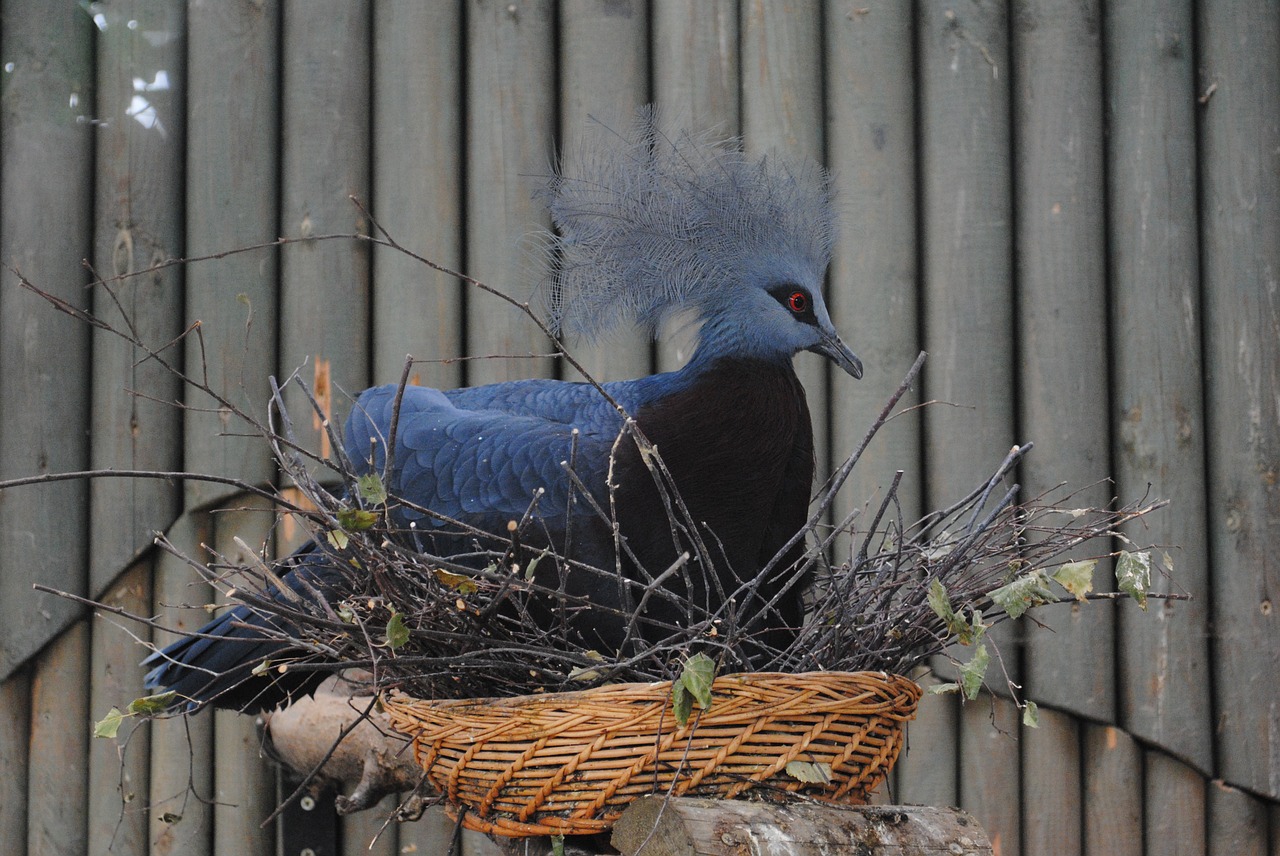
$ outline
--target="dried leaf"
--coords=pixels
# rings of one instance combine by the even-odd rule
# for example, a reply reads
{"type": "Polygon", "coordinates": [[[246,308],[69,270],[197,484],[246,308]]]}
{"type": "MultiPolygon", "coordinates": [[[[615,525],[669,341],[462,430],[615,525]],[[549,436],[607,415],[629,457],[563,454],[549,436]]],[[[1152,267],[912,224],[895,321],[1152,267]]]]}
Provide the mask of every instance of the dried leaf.
{"type": "Polygon", "coordinates": [[[787,763],[785,770],[787,774],[804,783],[829,784],[832,780],[832,768],[830,764],[825,762],[809,762],[796,760],[787,763]]]}
{"type": "Polygon", "coordinates": [[[1038,707],[1034,701],[1026,701],[1023,706],[1022,722],[1025,727],[1038,728],[1039,723],[1038,716],[1038,707]]]}
{"type": "Polygon", "coordinates": [[[472,594],[478,590],[478,586],[470,576],[448,572],[442,569],[433,569],[433,574],[440,583],[462,595],[472,594]]]}
{"type": "Polygon", "coordinates": [[[166,692],[138,698],[130,702],[127,708],[128,713],[144,716],[149,716],[163,712],[169,708],[178,695],[174,690],[166,692]]]}
{"type": "Polygon", "coordinates": [[[1097,559],[1067,563],[1059,567],[1051,577],[1079,601],[1085,601],[1087,593],[1093,590],[1093,574],[1097,564],[1097,559]]]}
{"type": "Polygon", "coordinates": [[[935,695],[950,694],[959,692],[961,688],[958,683],[950,682],[936,684],[930,685],[926,690],[926,694],[935,695]]]}
{"type": "Polygon", "coordinates": [[[349,539],[346,533],[340,529],[336,530],[331,530],[326,533],[326,538],[330,545],[338,550],[342,550],[346,548],[349,542],[349,539]]]}
{"type": "Polygon", "coordinates": [[[377,523],[378,516],[375,512],[358,508],[342,508],[337,513],[337,519],[342,529],[348,532],[355,532],[367,530],[377,523]]]}

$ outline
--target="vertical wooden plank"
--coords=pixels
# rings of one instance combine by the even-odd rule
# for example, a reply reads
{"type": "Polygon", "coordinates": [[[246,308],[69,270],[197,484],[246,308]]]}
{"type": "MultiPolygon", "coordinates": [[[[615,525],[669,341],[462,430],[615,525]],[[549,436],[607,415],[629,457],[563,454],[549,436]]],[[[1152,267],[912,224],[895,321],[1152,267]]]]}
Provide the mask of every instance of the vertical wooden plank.
{"type": "Polygon", "coordinates": [[[27,856],[61,856],[87,852],[87,760],[91,727],[88,708],[90,678],[89,624],[83,620],[71,625],[50,643],[34,661],[32,680],[29,758],[37,762],[28,765],[27,792],[27,856]]]}
{"type": "Polygon", "coordinates": [[[959,699],[953,695],[926,695],[920,701],[916,719],[908,725],[906,746],[895,767],[897,778],[896,800],[904,804],[954,806],[960,803],[957,773],[957,744],[959,736],[959,699]]]}
{"type": "Polygon", "coordinates": [[[1022,816],[1022,790],[1019,777],[1020,761],[1019,731],[1020,713],[1013,703],[1002,697],[983,693],[977,700],[964,703],[960,708],[961,732],[959,791],[959,806],[974,815],[987,833],[994,851],[1006,856],[1021,854],[1022,816]]]}
{"type": "Polygon", "coordinates": [[[1210,770],[1212,752],[1208,636],[1208,561],[1205,532],[1203,392],[1201,374],[1199,266],[1196,224],[1195,108],[1191,2],[1137,2],[1106,5],[1109,194],[1108,213],[1112,306],[1113,402],[1117,493],[1124,500],[1141,496],[1149,484],[1152,495],[1175,501],[1130,534],[1136,542],[1174,545],[1175,579],[1153,578],[1154,588],[1195,593],[1192,601],[1153,603],[1147,612],[1128,602],[1119,609],[1119,713],[1126,730],[1188,760],[1203,772],[1210,770]]]}
{"type": "Polygon", "coordinates": [[[1280,418],[1280,307],[1275,298],[1280,268],[1280,21],[1271,2],[1202,4],[1197,29],[1205,101],[1201,114],[1202,228],[1209,531],[1213,562],[1214,679],[1218,772],[1229,783],[1280,799],[1280,663],[1280,610],[1275,602],[1280,582],[1280,418]]]}
{"type": "Polygon", "coordinates": [[[1215,780],[1208,785],[1208,848],[1206,852],[1211,856],[1268,856],[1268,827],[1267,804],[1240,790],[1215,780]]]}
{"type": "MultiPolygon", "coordinates": [[[[271,856],[275,851],[275,827],[259,828],[276,805],[276,772],[262,755],[256,717],[220,710],[214,712],[214,791],[215,795],[213,853],[242,853],[246,856],[271,856]]],[[[235,563],[247,562],[250,558],[234,539],[238,538],[252,550],[267,542],[274,516],[268,503],[256,496],[242,499],[214,516],[214,548],[235,563]]]]}
{"type": "MultiPolygon", "coordinates": [[[[345,0],[296,0],[285,4],[283,20],[283,90],[281,232],[290,238],[366,232],[364,217],[348,197],[369,198],[370,4],[345,0]]],[[[293,243],[282,248],[280,298],[280,372],[285,377],[295,371],[312,389],[326,418],[339,418],[348,408],[346,398],[369,384],[369,245],[356,239],[293,243]]],[[[301,445],[326,456],[331,452],[322,422],[300,390],[286,398],[301,445]]]]}
{"type": "MultiPolygon", "coordinates": [[[[387,818],[400,802],[395,796],[389,796],[369,810],[339,818],[341,852],[347,856],[395,856],[400,850],[397,837],[398,824],[392,823],[383,828],[387,818]]],[[[438,852],[446,852],[448,847],[442,847],[438,852]]]]}
{"type": "MultiPolygon", "coordinates": [[[[801,0],[789,3],[744,3],[741,18],[741,101],[743,140],[747,152],[754,154],[773,152],[795,162],[823,163],[824,157],[824,135],[822,10],[817,0],[801,0]]],[[[843,392],[857,383],[823,357],[803,351],[793,362],[804,387],[812,416],[817,476],[820,483],[831,469],[829,387],[843,392]]],[[[825,289],[829,295],[835,286],[828,282],[825,289]]]]}
{"type": "Polygon", "coordinates": [[[445,814],[442,805],[428,809],[418,821],[401,825],[398,832],[399,842],[399,852],[405,856],[430,856],[434,854],[447,853],[455,825],[445,814]]]}
{"type": "MultiPolygon", "coordinates": [[[[193,257],[272,242],[278,235],[279,133],[279,3],[213,0],[195,0],[188,5],[189,123],[186,170],[187,256],[193,257]]],[[[211,388],[255,417],[264,418],[270,388],[267,378],[276,368],[277,289],[277,250],[269,248],[184,267],[187,322],[202,322],[203,349],[194,337],[187,340],[187,371],[195,377],[206,371],[211,388]]],[[[188,387],[184,427],[184,467],[189,471],[230,476],[261,485],[273,479],[274,468],[267,444],[254,437],[230,436],[246,429],[221,411],[207,412],[214,403],[188,387]]],[[[185,484],[187,509],[208,506],[233,494],[234,487],[193,481],[185,484]]]]}
{"type": "MultiPolygon", "coordinates": [[[[1098,481],[1110,476],[1103,169],[1101,23],[1098,2],[1082,3],[1022,2],[1014,16],[1012,54],[1017,240],[1016,258],[1020,431],[1038,447],[1021,465],[1025,497],[1034,497],[1065,481],[1076,494],[1072,505],[1103,507],[1111,498],[1110,485],[1098,481]],[[1069,415],[1064,414],[1063,402],[1071,402],[1069,415]]],[[[1114,607],[1105,602],[1048,607],[1036,617],[1054,632],[1027,629],[1026,687],[1035,700],[1107,722],[1114,720],[1114,607]]],[[[1106,589],[1109,563],[1099,564],[1094,587],[1106,589]]]]}
{"type": "MultiPolygon", "coordinates": [[[[20,288],[10,268],[17,269],[36,284],[78,307],[88,306],[80,261],[88,255],[92,203],[89,195],[92,145],[88,120],[93,114],[92,23],[75,4],[54,4],[37,15],[15,2],[0,5],[0,45],[4,93],[0,111],[0,371],[0,478],[84,469],[88,462],[86,402],[89,390],[89,329],[20,288]]],[[[86,589],[85,536],[88,526],[87,486],[76,481],[0,492],[0,616],[0,679],[7,676],[81,612],[78,606],[57,597],[32,593],[33,581],[80,593],[86,589]]]]}
{"type": "MultiPolygon", "coordinates": [[[[117,0],[94,6],[98,26],[96,130],[95,213],[93,264],[98,274],[107,280],[145,270],[162,261],[183,256],[182,184],[185,124],[185,2],[117,0]]],[[[94,330],[91,457],[94,468],[174,470],[181,464],[180,413],[172,403],[182,397],[178,380],[155,360],[142,361],[144,353],[104,330],[94,330]]],[[[152,541],[152,531],[166,529],[180,508],[177,484],[153,479],[99,479],[90,484],[91,516],[90,591],[97,594],[152,541]]],[[[93,305],[96,315],[117,326],[132,325],[142,342],[158,348],[172,341],[182,328],[182,271],[177,266],[94,287],[93,305]]],[[[175,351],[166,356],[177,363],[182,355],[175,351]]]]}
{"type": "MultiPolygon", "coordinates": [[[[467,272],[510,296],[525,299],[537,275],[531,273],[529,247],[523,242],[531,231],[549,226],[548,217],[532,196],[539,175],[546,175],[555,128],[554,52],[555,10],[550,0],[469,0],[467,32],[468,89],[467,148],[467,272]]],[[[550,374],[554,369],[549,359],[523,357],[550,352],[550,342],[523,313],[490,294],[471,289],[467,294],[467,354],[479,358],[467,364],[466,379],[471,385],[550,374]],[[505,355],[520,359],[490,359],[505,355]]]]}
{"type": "MultiPolygon", "coordinates": [[[[213,714],[205,713],[195,717],[162,719],[151,723],[151,753],[149,809],[151,856],[211,856],[213,808],[208,799],[213,795],[213,714]]],[[[154,611],[164,625],[180,631],[195,631],[210,619],[204,606],[214,601],[214,591],[182,560],[164,552],[157,554],[154,582],[154,611]]],[[[195,559],[205,554],[204,545],[211,543],[212,525],[207,513],[185,513],[167,534],[170,541],[186,555],[195,559]]],[[[177,634],[157,631],[151,641],[159,648],[177,639],[177,634]]]]}
{"type": "MultiPolygon", "coordinates": [[[[1011,242],[1012,235],[1007,8],[1002,2],[923,2],[916,5],[919,102],[921,259],[924,347],[931,354],[923,378],[923,397],[962,406],[926,408],[923,419],[926,507],[942,507],[956,500],[989,476],[1014,441],[1014,375],[1011,242]]],[[[983,755],[982,748],[991,742],[986,703],[965,705],[961,715],[958,766],[963,806],[975,808],[993,841],[1000,840],[1006,853],[1018,846],[1017,801],[1019,770],[1016,748],[983,755]],[[984,785],[1002,790],[984,793],[984,785]]],[[[987,644],[999,646],[1013,680],[1020,680],[1016,627],[1008,624],[990,631],[987,644]]]]}
{"type": "MultiPolygon", "coordinates": [[[[871,8],[859,0],[846,0],[825,6],[825,33],[828,165],[836,179],[842,218],[841,239],[833,259],[829,305],[834,323],[866,365],[866,377],[855,383],[834,373],[831,399],[833,460],[837,462],[853,450],[920,351],[916,225],[916,171],[914,33],[910,4],[885,4],[871,8]]],[[[899,494],[908,524],[921,515],[920,416],[913,414],[894,420],[865,452],[844,490],[836,513],[841,519],[857,506],[882,496],[897,469],[907,470],[899,494]]],[[[904,398],[904,407],[919,402],[917,391],[904,398]]]]}
{"type": "Polygon", "coordinates": [[[0,731],[0,767],[5,773],[0,779],[0,840],[9,842],[14,852],[13,856],[23,856],[26,851],[27,829],[27,780],[29,773],[29,734],[31,707],[30,682],[27,669],[12,674],[0,683],[0,715],[9,726],[0,731]]]}
{"type": "Polygon", "coordinates": [[[1143,755],[1137,743],[1125,732],[1115,727],[1083,723],[1084,816],[1084,852],[1090,856],[1143,856],[1143,796],[1142,789],[1143,755]]]}
{"type": "MultiPolygon", "coordinates": [[[[654,98],[675,124],[696,132],[713,132],[725,137],[740,133],[739,42],[739,5],[731,0],[708,0],[690,4],[683,0],[653,0],[652,69],[654,98]]],[[[690,330],[676,336],[674,331],[666,331],[656,350],[657,366],[663,371],[677,369],[691,356],[690,330]]]]}
{"type": "MultiPolygon", "coordinates": [[[[88,835],[91,853],[144,856],[148,850],[148,819],[150,727],[133,720],[123,723],[116,739],[92,739],[88,748],[88,835]]],[[[91,620],[91,684],[89,688],[89,721],[82,728],[105,716],[112,706],[124,710],[130,701],[148,694],[142,685],[143,672],[137,664],[146,651],[114,618],[97,612],[91,620]]],[[[149,615],[152,609],[152,562],[146,558],[124,571],[101,595],[101,602],[138,615],[149,615]]],[[[136,632],[138,628],[131,626],[126,629],[136,632]]]]}
{"type": "Polygon", "coordinates": [[[1041,708],[1038,728],[1022,728],[1016,732],[1021,743],[1023,794],[1022,852],[1029,855],[1066,856],[1083,853],[1084,825],[1080,722],[1069,713],[1041,708]]]}
{"type": "MultiPolygon", "coordinates": [[[[462,263],[462,115],[463,27],[461,2],[422,3],[417,0],[377,0],[374,13],[373,176],[373,215],[402,245],[457,271],[462,263]]],[[[414,367],[412,380],[433,387],[456,387],[463,377],[461,362],[442,362],[463,356],[462,316],[464,284],[386,247],[373,248],[373,379],[377,382],[398,382],[407,353],[422,361],[414,367]]]]}
{"type": "MultiPolygon", "coordinates": [[[[632,121],[637,109],[648,101],[649,21],[647,5],[639,0],[565,0],[560,7],[559,75],[562,158],[567,171],[572,175],[581,138],[600,131],[589,127],[593,119],[621,132],[632,121]]],[[[634,378],[651,372],[651,346],[644,335],[635,330],[619,329],[597,344],[567,340],[571,351],[596,381],[634,378]]]]}
{"type": "Polygon", "coordinates": [[[1144,790],[1145,794],[1146,853],[1150,856],[1192,856],[1206,853],[1205,823],[1206,819],[1205,793],[1206,781],[1191,768],[1156,750],[1147,750],[1145,754],[1144,790]]]}

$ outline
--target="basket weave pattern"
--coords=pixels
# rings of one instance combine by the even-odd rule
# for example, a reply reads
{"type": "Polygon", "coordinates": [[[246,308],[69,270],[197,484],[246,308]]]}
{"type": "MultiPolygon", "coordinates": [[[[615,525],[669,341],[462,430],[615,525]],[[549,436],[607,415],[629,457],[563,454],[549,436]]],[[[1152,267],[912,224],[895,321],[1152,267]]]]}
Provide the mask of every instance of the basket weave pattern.
{"type": "Polygon", "coordinates": [[[511,836],[590,833],[607,829],[633,799],[652,793],[731,797],[763,785],[768,792],[798,792],[821,800],[861,804],[887,773],[901,748],[903,723],[913,717],[921,689],[908,679],[875,672],[799,674],[749,674],[721,676],[713,682],[713,704],[705,711],[695,710],[686,727],[677,726],[671,708],[671,682],[607,686],[585,691],[499,699],[426,701],[395,694],[384,699],[393,727],[412,738],[415,757],[433,786],[445,796],[452,814],[464,808],[463,824],[469,828],[511,836]],[[803,782],[785,771],[792,760],[828,766],[830,782],[803,782]]]}

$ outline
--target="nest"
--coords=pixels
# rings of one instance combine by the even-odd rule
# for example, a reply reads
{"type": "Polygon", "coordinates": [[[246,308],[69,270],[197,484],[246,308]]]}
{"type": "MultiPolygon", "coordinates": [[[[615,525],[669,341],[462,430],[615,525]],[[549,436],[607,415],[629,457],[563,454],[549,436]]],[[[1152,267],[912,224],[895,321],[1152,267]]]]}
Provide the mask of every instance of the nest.
{"type": "MultiPolygon", "coordinates": [[[[277,420],[268,433],[282,468],[313,509],[292,511],[345,575],[342,585],[309,596],[277,598],[279,566],[190,561],[213,582],[234,587],[234,598],[272,618],[272,635],[293,645],[294,655],[271,664],[273,669],[303,671],[366,670],[375,691],[390,688],[424,699],[501,697],[583,689],[611,684],[677,681],[692,653],[709,655],[718,674],[758,671],[792,673],[877,671],[902,674],[956,642],[973,643],[992,625],[1040,604],[1086,596],[1086,584],[1052,591],[1055,568],[1079,564],[1080,544],[1093,543],[1096,557],[1106,556],[1121,524],[1150,512],[1159,502],[1114,509],[1076,508],[1066,492],[1019,504],[1008,478],[1031,445],[1013,448],[985,481],[956,503],[909,524],[904,522],[895,479],[875,506],[864,506],[834,526],[826,521],[835,497],[867,444],[887,419],[919,369],[919,360],[857,450],[844,462],[815,503],[803,559],[791,568],[771,562],[709,609],[682,598],[667,585],[672,576],[704,573],[715,565],[714,547],[693,539],[704,555],[685,555],[674,565],[643,580],[624,580],[616,568],[592,568],[545,550],[532,554],[521,545],[522,534],[537,526],[537,499],[504,536],[474,530],[474,551],[463,557],[421,553],[411,533],[394,527],[389,509],[404,500],[388,495],[377,476],[358,477],[342,456],[323,460],[300,451],[276,389],[277,420]],[[629,589],[632,603],[678,605],[683,620],[662,625],[660,634],[630,632],[618,651],[599,651],[575,629],[574,617],[588,612],[594,620],[638,625],[640,613],[606,609],[572,593],[572,575],[598,575],[629,589]],[[807,596],[807,621],[775,648],[758,633],[747,631],[733,604],[749,601],[770,575],[794,585],[816,579],[807,596]],[[837,544],[848,545],[842,562],[827,560],[837,544]]],[[[660,484],[677,515],[681,503],[669,484],[660,484]]],[[[643,437],[624,434],[618,442],[644,442],[643,437]]],[[[673,526],[697,527],[673,516],[673,526]]],[[[333,435],[329,447],[340,450],[343,444],[333,435]]],[[[1139,580],[1134,593],[1145,592],[1147,581],[1139,580]]]]}

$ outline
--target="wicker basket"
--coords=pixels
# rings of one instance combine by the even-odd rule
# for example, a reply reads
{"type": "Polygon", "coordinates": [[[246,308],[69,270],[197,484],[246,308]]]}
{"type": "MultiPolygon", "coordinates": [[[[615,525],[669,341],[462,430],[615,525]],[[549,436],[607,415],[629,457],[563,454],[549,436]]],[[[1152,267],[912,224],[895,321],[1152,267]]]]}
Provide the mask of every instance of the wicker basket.
{"type": "Polygon", "coordinates": [[[686,727],[677,727],[671,710],[671,683],[613,685],[585,691],[498,699],[426,701],[393,694],[384,700],[394,728],[413,738],[414,755],[455,816],[462,809],[465,827],[508,836],[593,833],[607,829],[633,799],[652,793],[732,797],[759,786],[763,795],[798,792],[826,801],[861,804],[886,775],[901,748],[903,723],[913,717],[921,689],[907,678],[873,672],[767,673],[731,675],[715,679],[711,708],[693,713],[686,727]],[[786,771],[792,761],[814,764],[793,770],[806,779],[829,772],[829,782],[807,782],[786,771]]]}

